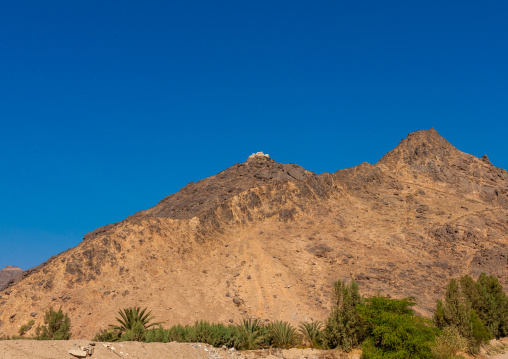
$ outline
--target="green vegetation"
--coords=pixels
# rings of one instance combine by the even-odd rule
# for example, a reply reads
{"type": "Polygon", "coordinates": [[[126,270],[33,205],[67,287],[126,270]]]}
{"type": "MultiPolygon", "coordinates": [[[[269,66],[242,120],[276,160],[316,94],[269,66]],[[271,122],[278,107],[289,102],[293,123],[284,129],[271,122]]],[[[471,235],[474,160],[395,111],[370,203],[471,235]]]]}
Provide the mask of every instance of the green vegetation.
{"type": "MultiPolygon", "coordinates": [[[[497,278],[483,274],[475,281],[469,275],[449,282],[444,300],[438,300],[433,320],[416,316],[411,308],[416,304],[413,298],[393,299],[379,295],[368,298],[361,298],[357,284],[353,280],[349,285],[339,280],[334,284],[331,313],[325,322],[301,322],[297,329],[287,322],[279,321],[266,324],[259,319],[245,319],[240,323],[227,325],[198,321],[191,325],[176,325],[164,330],[160,322],[154,322],[150,311],[136,307],[121,309],[116,323],[101,331],[94,337],[96,341],[191,342],[201,342],[217,347],[223,346],[245,350],[265,348],[289,348],[301,346],[322,349],[338,348],[347,351],[361,346],[364,359],[380,359],[384,358],[403,359],[446,359],[463,358],[461,354],[477,354],[490,338],[508,336],[508,300],[497,278]]],[[[36,327],[36,339],[70,339],[70,318],[60,309],[56,312],[50,307],[43,317],[45,325],[36,327]]],[[[22,337],[34,324],[32,320],[18,329],[22,337]]]]}
{"type": "Polygon", "coordinates": [[[191,326],[187,326],[177,325],[172,327],[167,330],[161,327],[151,329],[146,332],[145,337],[145,342],[169,342],[173,341],[182,342],[201,342],[209,344],[216,347],[220,347],[224,345],[228,347],[235,347],[238,343],[238,337],[236,327],[232,325],[226,326],[222,324],[212,324],[205,321],[200,321],[191,326]]]}
{"type": "Polygon", "coordinates": [[[111,329],[101,329],[96,335],[93,339],[94,341],[109,342],[113,342],[121,340],[118,334],[118,333],[111,329]]]}
{"type": "Polygon", "coordinates": [[[444,302],[438,300],[434,318],[435,325],[440,329],[454,328],[467,343],[467,352],[474,354],[479,352],[481,346],[493,337],[498,338],[507,334],[508,326],[508,300],[496,277],[487,276],[483,273],[476,282],[470,276],[463,276],[460,281],[451,280],[447,288],[444,302]]]}
{"type": "Polygon", "coordinates": [[[71,335],[70,329],[71,327],[71,323],[69,318],[67,314],[63,312],[61,308],[55,312],[51,306],[45,313],[44,317],[44,321],[45,325],[36,327],[36,338],[39,340],[66,340],[70,339],[71,335]]]}
{"type": "Polygon", "coordinates": [[[303,337],[304,342],[311,348],[320,349],[324,348],[324,335],[322,331],[322,323],[318,321],[313,322],[301,322],[299,326],[299,330],[303,337]]]}
{"type": "MultiPolygon", "coordinates": [[[[160,326],[161,322],[153,323],[150,321],[154,318],[151,315],[151,311],[147,312],[147,308],[142,309],[139,307],[130,307],[119,310],[120,317],[115,318],[120,325],[110,325],[108,329],[99,331],[93,340],[102,341],[107,341],[111,342],[118,341],[148,341],[146,336],[149,332],[148,330],[156,326],[160,326]]],[[[151,337],[150,341],[158,341],[152,339],[155,333],[150,333],[151,337]]]]}
{"type": "Polygon", "coordinates": [[[466,339],[461,336],[457,328],[453,327],[447,327],[442,330],[441,334],[436,337],[435,343],[431,348],[432,353],[434,358],[439,359],[464,358],[458,354],[467,352],[468,348],[468,343],[466,339]]]}
{"type": "MultiPolygon", "coordinates": [[[[141,325],[134,324],[131,328],[121,333],[119,327],[111,325],[108,330],[102,330],[95,336],[94,340],[101,341],[134,341],[157,342],[169,342],[173,341],[182,342],[201,342],[217,347],[225,346],[230,348],[234,347],[243,350],[248,350],[271,347],[284,348],[288,348],[296,346],[301,343],[301,338],[296,329],[287,322],[280,321],[265,325],[258,319],[248,319],[237,325],[227,325],[211,323],[204,321],[200,321],[191,326],[176,325],[166,329],[159,325],[157,328],[144,329],[141,325]]],[[[318,339],[322,334],[317,334],[318,339]]]]}
{"type": "Polygon", "coordinates": [[[36,320],[30,320],[28,323],[21,326],[18,331],[19,335],[22,336],[29,330],[30,330],[33,325],[34,325],[35,321],[36,320]]]}
{"type": "Polygon", "coordinates": [[[430,320],[415,316],[410,307],[414,306],[416,302],[411,298],[407,298],[398,300],[384,297],[378,295],[371,298],[366,299],[357,309],[365,323],[366,337],[362,345],[363,355],[364,359],[391,358],[434,358],[431,349],[436,336],[440,331],[431,325],[430,320]]]}
{"type": "Polygon", "coordinates": [[[465,276],[461,278],[460,283],[461,288],[464,295],[471,304],[471,308],[477,313],[480,319],[484,324],[491,336],[497,338],[508,336],[508,298],[504,292],[497,278],[492,276],[488,276],[483,272],[478,278],[476,282],[469,276],[465,276]]]}
{"type": "Polygon", "coordinates": [[[190,342],[200,342],[207,343],[215,347],[220,347],[224,345],[228,347],[231,347],[237,344],[237,339],[235,335],[236,332],[232,326],[226,326],[222,324],[211,324],[205,321],[200,321],[196,323],[186,331],[187,341],[190,342]]]}
{"type": "Polygon", "coordinates": [[[250,320],[243,320],[242,324],[241,324],[236,327],[238,335],[239,343],[239,349],[246,350],[258,349],[263,347],[267,341],[268,334],[266,328],[259,319],[250,320]]]}
{"type": "Polygon", "coordinates": [[[290,323],[282,321],[278,321],[271,323],[268,327],[268,333],[270,340],[271,346],[279,348],[287,349],[296,346],[301,342],[301,338],[298,334],[296,329],[290,323]]]}
{"type": "Polygon", "coordinates": [[[346,351],[350,351],[353,347],[357,347],[364,338],[364,324],[362,318],[355,308],[362,303],[362,297],[360,296],[356,282],[354,280],[348,285],[341,281],[335,282],[333,295],[332,310],[325,327],[324,332],[324,342],[326,347],[331,348],[340,348],[346,351]]]}
{"type": "Polygon", "coordinates": [[[217,347],[224,346],[247,350],[272,347],[279,348],[290,348],[304,344],[312,348],[340,348],[346,352],[361,345],[364,359],[397,358],[443,359],[460,358],[460,352],[477,353],[479,349],[490,337],[504,335],[507,329],[507,300],[501,287],[495,278],[483,275],[475,282],[469,277],[463,277],[460,281],[452,280],[447,289],[445,301],[438,301],[434,321],[416,316],[411,308],[415,305],[414,298],[392,299],[378,295],[370,298],[362,298],[354,280],[349,285],[339,280],[334,284],[331,312],[324,326],[321,322],[300,323],[298,331],[287,322],[279,321],[266,325],[258,319],[248,319],[237,325],[216,324],[200,321],[191,326],[177,325],[165,330],[159,323],[151,323],[150,311],[146,314],[147,309],[131,308],[120,311],[121,318],[116,318],[121,325],[111,325],[109,329],[99,332],[95,339],[104,341],[129,340],[152,342],[202,342],[217,347]]]}
{"type": "Polygon", "coordinates": [[[157,325],[162,323],[149,323],[154,318],[149,315],[151,315],[151,311],[146,314],[147,308],[141,310],[140,307],[130,307],[119,311],[120,317],[115,319],[121,324],[119,325],[111,325],[112,329],[118,332],[120,336],[121,336],[127,333],[131,335],[141,330],[143,331],[157,325]]]}

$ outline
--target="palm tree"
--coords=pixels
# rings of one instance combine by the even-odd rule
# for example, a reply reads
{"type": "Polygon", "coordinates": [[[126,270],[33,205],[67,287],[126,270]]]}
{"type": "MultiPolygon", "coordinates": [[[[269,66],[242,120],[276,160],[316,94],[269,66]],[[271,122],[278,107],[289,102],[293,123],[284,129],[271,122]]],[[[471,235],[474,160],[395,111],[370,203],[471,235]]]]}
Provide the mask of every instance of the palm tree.
{"type": "Polygon", "coordinates": [[[302,334],[305,340],[311,348],[319,349],[323,347],[323,340],[322,323],[318,321],[309,323],[307,322],[300,322],[299,330],[302,334]]]}
{"type": "Polygon", "coordinates": [[[153,318],[150,311],[146,314],[147,308],[142,309],[142,311],[140,307],[132,307],[128,308],[125,308],[119,311],[120,317],[122,318],[115,318],[121,325],[111,325],[112,329],[116,330],[121,335],[127,331],[134,329],[137,323],[141,324],[145,330],[157,325],[161,324],[163,322],[151,323],[150,322],[153,318]]]}
{"type": "Polygon", "coordinates": [[[270,324],[268,328],[271,339],[272,345],[278,348],[288,349],[297,345],[301,340],[300,336],[298,335],[297,331],[290,323],[282,321],[277,321],[270,324]]]}
{"type": "Polygon", "coordinates": [[[242,324],[236,326],[239,334],[240,342],[239,347],[244,350],[248,350],[257,349],[262,347],[267,338],[267,330],[266,328],[259,319],[250,319],[246,320],[244,319],[242,324]]]}

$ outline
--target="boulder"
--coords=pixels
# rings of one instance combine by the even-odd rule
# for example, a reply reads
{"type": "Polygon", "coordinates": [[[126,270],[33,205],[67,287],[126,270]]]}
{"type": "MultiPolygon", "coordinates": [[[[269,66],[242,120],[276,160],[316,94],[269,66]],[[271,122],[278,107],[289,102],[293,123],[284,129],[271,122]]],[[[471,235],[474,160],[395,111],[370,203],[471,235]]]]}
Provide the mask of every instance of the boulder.
{"type": "Polygon", "coordinates": [[[74,357],[81,358],[86,358],[87,356],[87,352],[83,350],[75,349],[73,349],[69,351],[69,354],[73,355],[74,357]]]}

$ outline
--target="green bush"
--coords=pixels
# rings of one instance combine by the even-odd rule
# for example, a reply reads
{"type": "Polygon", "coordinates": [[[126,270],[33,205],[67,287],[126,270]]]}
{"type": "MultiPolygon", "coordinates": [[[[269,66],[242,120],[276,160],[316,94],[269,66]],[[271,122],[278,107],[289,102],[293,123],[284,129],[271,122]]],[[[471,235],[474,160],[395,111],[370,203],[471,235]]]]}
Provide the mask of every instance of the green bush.
{"type": "Polygon", "coordinates": [[[98,332],[93,339],[93,341],[106,342],[115,342],[120,340],[119,332],[114,330],[110,328],[108,329],[103,329],[98,332]]]}
{"type": "Polygon", "coordinates": [[[430,321],[420,317],[415,317],[410,307],[415,304],[412,298],[407,298],[399,300],[380,296],[376,296],[371,298],[365,299],[364,303],[357,307],[358,311],[362,317],[366,325],[366,329],[367,339],[362,343],[363,357],[367,359],[390,358],[410,358],[414,359],[425,358],[433,358],[431,347],[434,343],[435,336],[440,332],[432,326],[430,321]]]}
{"type": "Polygon", "coordinates": [[[465,283],[466,289],[463,289],[457,280],[452,279],[449,284],[445,296],[445,302],[438,300],[433,319],[436,326],[442,329],[449,327],[456,328],[462,337],[468,341],[468,352],[474,354],[479,352],[481,345],[485,344],[492,336],[472,306],[471,302],[468,297],[464,292],[470,292],[470,296],[474,294],[469,286],[471,284],[467,278],[465,283]]]}
{"type": "Polygon", "coordinates": [[[269,341],[272,346],[277,348],[288,349],[296,346],[302,341],[296,330],[290,323],[282,321],[277,321],[272,323],[268,327],[268,331],[269,341]]]}
{"type": "Polygon", "coordinates": [[[145,327],[142,322],[138,321],[136,321],[132,323],[132,324],[128,329],[124,331],[120,338],[121,341],[141,341],[139,342],[145,341],[145,334],[146,330],[145,327]]]}
{"type": "Polygon", "coordinates": [[[200,342],[209,344],[215,347],[219,347],[223,346],[229,347],[233,347],[239,343],[237,327],[232,325],[226,326],[222,324],[209,323],[205,321],[199,321],[194,324],[194,326],[190,327],[187,336],[187,341],[194,342],[200,342]]]}
{"type": "Polygon", "coordinates": [[[309,322],[301,322],[299,326],[299,330],[303,337],[303,339],[307,345],[311,348],[319,349],[323,348],[323,340],[322,323],[319,321],[309,322]]]}
{"type": "Polygon", "coordinates": [[[157,327],[159,328],[153,328],[153,327],[145,332],[145,342],[159,342],[166,343],[170,341],[169,338],[169,330],[165,330],[162,326],[157,327]]]}
{"type": "Polygon", "coordinates": [[[465,353],[468,349],[468,342],[465,338],[461,336],[457,328],[453,327],[448,327],[443,329],[442,333],[436,337],[435,343],[431,348],[432,353],[435,359],[445,359],[462,358],[464,357],[458,354],[461,352],[465,353]]]}
{"type": "Polygon", "coordinates": [[[209,344],[215,347],[225,346],[230,348],[238,346],[239,340],[238,330],[236,326],[211,323],[204,321],[200,321],[191,326],[175,325],[166,330],[160,326],[157,328],[152,328],[146,331],[144,337],[144,342],[169,342],[173,341],[180,342],[199,342],[209,344]]]}
{"type": "Polygon", "coordinates": [[[179,324],[178,325],[172,326],[168,331],[168,341],[185,342],[190,342],[193,336],[192,332],[192,328],[188,326],[183,326],[179,324]]]}
{"type": "Polygon", "coordinates": [[[35,322],[35,320],[31,320],[26,324],[21,326],[18,331],[19,335],[22,336],[32,327],[35,322]]]}
{"type": "Polygon", "coordinates": [[[55,312],[51,306],[45,313],[44,317],[44,321],[45,325],[36,327],[36,338],[40,340],[66,340],[70,339],[71,335],[70,329],[71,327],[71,323],[69,318],[67,314],[63,312],[61,308],[55,312]]]}
{"type": "Polygon", "coordinates": [[[483,272],[478,278],[476,282],[469,276],[465,276],[460,279],[460,285],[464,296],[468,299],[471,304],[472,309],[474,309],[492,337],[498,338],[508,336],[508,298],[504,292],[502,287],[497,278],[493,276],[488,276],[483,272]]]}
{"type": "Polygon", "coordinates": [[[334,282],[333,304],[331,314],[327,320],[324,332],[324,344],[331,349],[336,348],[340,348],[348,352],[354,347],[358,346],[364,338],[364,324],[362,319],[356,309],[356,306],[362,303],[362,299],[358,291],[358,286],[354,280],[348,285],[341,281],[334,282]]]}
{"type": "Polygon", "coordinates": [[[202,320],[196,322],[190,329],[188,333],[188,341],[193,342],[209,343],[214,339],[212,332],[212,325],[208,322],[202,320]]]}

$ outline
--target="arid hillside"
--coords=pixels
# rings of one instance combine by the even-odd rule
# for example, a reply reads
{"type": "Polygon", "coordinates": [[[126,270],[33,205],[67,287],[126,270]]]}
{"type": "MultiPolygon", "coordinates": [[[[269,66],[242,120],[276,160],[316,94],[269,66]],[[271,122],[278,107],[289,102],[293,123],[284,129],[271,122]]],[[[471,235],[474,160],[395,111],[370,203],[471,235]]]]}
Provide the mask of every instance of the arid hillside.
{"type": "Polygon", "coordinates": [[[5,286],[12,280],[23,272],[21,268],[8,265],[4,268],[0,270],[0,291],[5,286]]]}
{"type": "Polygon", "coordinates": [[[353,168],[317,175],[293,164],[281,164],[263,156],[255,156],[216,175],[186,186],[180,191],[165,198],[153,208],[137,213],[121,222],[102,227],[88,234],[78,246],[54,257],[35,269],[24,273],[22,278],[0,293],[0,334],[14,335],[20,326],[35,318],[36,325],[42,323],[42,313],[50,306],[67,310],[72,321],[74,338],[91,338],[100,329],[113,322],[118,309],[130,306],[149,307],[157,319],[167,326],[177,323],[188,324],[200,319],[223,322],[237,321],[252,316],[268,320],[280,319],[294,322],[325,318],[329,311],[331,284],[338,279],[356,278],[364,295],[379,293],[396,297],[415,296],[420,314],[429,315],[450,278],[468,274],[475,276],[483,272],[497,276],[504,287],[508,289],[508,172],[492,165],[486,156],[479,158],[459,151],[434,130],[413,132],[375,165],[364,163],[353,168]]]}

